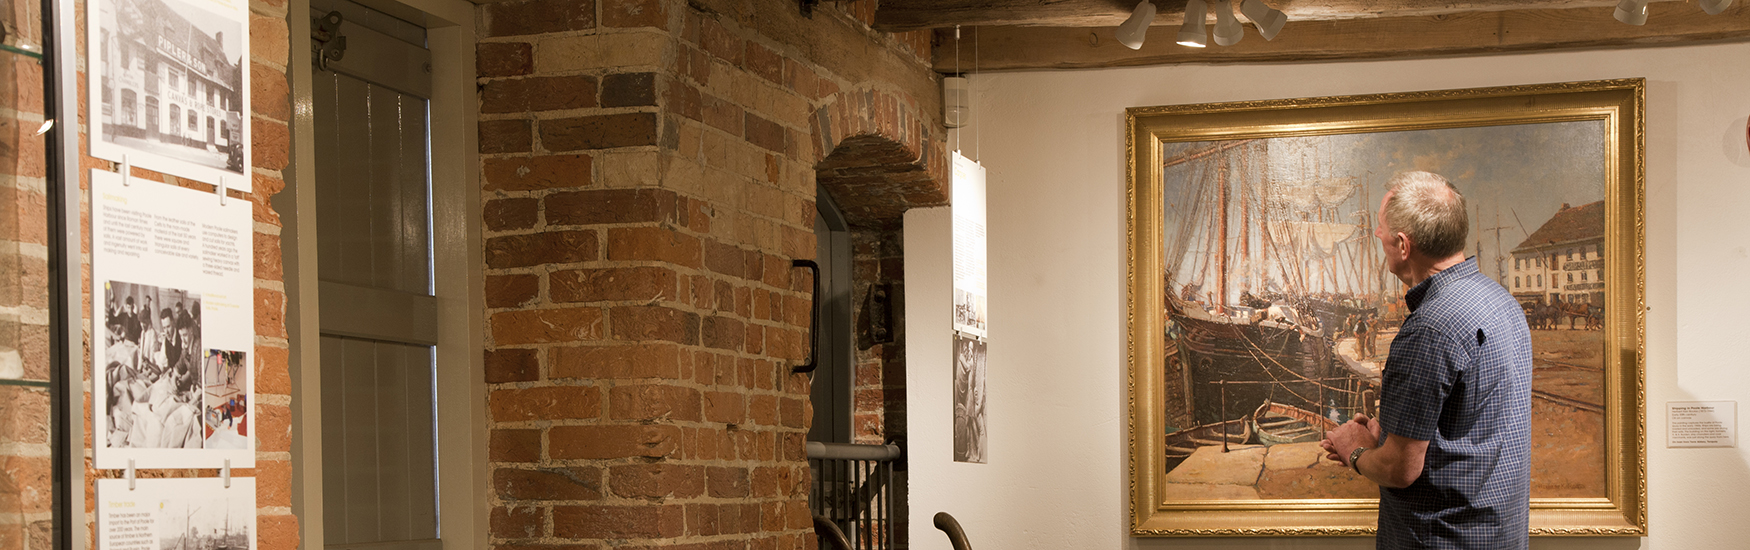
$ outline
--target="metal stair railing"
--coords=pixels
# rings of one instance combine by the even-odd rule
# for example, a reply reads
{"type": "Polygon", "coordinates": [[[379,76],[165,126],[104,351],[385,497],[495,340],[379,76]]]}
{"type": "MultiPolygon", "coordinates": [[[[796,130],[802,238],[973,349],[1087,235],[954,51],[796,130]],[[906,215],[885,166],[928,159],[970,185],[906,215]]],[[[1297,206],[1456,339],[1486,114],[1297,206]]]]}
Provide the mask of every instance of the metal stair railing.
{"type": "Polygon", "coordinates": [[[889,550],[896,547],[896,523],[903,520],[900,510],[903,505],[896,496],[895,467],[902,462],[903,452],[897,444],[871,445],[812,442],[806,442],[807,455],[813,479],[809,501],[811,510],[818,522],[823,520],[837,527],[847,539],[852,550],[889,550]]]}

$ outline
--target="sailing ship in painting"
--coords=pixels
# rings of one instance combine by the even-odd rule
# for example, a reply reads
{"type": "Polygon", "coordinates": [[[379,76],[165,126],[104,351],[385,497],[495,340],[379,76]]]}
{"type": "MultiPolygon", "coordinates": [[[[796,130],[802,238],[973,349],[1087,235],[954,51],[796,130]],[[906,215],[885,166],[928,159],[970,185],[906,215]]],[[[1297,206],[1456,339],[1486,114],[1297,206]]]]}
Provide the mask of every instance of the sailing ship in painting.
{"type": "Polygon", "coordinates": [[[1169,413],[1168,426],[1196,426],[1193,431],[1232,421],[1247,425],[1249,434],[1263,444],[1322,437],[1322,430],[1371,407],[1371,397],[1377,393],[1378,367],[1372,360],[1380,331],[1391,331],[1394,310],[1385,298],[1388,286],[1378,269],[1377,246],[1371,246],[1372,213],[1354,206],[1371,202],[1359,177],[1316,176],[1280,178],[1271,169],[1272,142],[1261,139],[1197,144],[1164,161],[1179,178],[1178,197],[1170,197],[1166,231],[1168,342],[1168,368],[1180,376],[1179,414],[1169,413]],[[1264,425],[1285,426],[1284,418],[1312,430],[1286,437],[1272,437],[1280,431],[1262,429],[1264,425]]]}

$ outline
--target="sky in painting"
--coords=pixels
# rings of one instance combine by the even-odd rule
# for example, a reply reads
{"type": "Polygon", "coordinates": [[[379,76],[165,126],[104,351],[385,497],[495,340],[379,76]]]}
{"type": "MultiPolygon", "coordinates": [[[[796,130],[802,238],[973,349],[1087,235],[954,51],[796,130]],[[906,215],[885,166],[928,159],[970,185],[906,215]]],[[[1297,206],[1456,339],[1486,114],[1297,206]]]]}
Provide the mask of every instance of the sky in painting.
{"type": "MultiPolygon", "coordinates": [[[[1471,231],[1465,254],[1478,256],[1483,273],[1499,279],[1494,260],[1498,255],[1510,257],[1510,251],[1566,204],[1577,206],[1604,199],[1606,179],[1606,124],[1602,120],[1267,139],[1260,145],[1224,152],[1230,167],[1229,181],[1314,182],[1351,182],[1347,196],[1335,196],[1322,221],[1353,224],[1370,223],[1391,176],[1401,171],[1424,170],[1446,176],[1467,197],[1471,212],[1471,231]]],[[[1214,171],[1212,157],[1165,168],[1163,186],[1166,241],[1170,259],[1177,232],[1191,231],[1189,253],[1207,250],[1211,241],[1195,224],[1180,221],[1206,217],[1214,202],[1207,198],[1214,171]],[[1198,181],[1203,181],[1204,198],[1197,198],[1198,181]]],[[[1189,152],[1204,150],[1220,142],[1162,143],[1163,156],[1168,162],[1189,152]]],[[[1362,233],[1354,235],[1347,246],[1378,246],[1362,233]]],[[[1237,238],[1237,221],[1230,216],[1230,248],[1237,238]]],[[[1181,265],[1180,281],[1195,269],[1195,261],[1181,265]]]]}

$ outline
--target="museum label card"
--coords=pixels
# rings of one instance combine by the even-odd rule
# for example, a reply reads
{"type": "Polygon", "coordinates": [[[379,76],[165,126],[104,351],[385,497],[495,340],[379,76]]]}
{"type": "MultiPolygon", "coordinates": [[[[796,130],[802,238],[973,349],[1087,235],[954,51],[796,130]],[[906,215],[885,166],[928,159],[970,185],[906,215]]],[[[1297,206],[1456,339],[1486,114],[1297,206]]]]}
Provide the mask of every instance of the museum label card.
{"type": "Polygon", "coordinates": [[[96,468],[104,469],[139,468],[194,468],[253,467],[254,459],[253,375],[254,317],[252,202],[232,199],[222,206],[217,195],[144,180],[125,185],[116,173],[93,169],[91,207],[93,306],[93,409],[96,468]]]}
{"type": "Polygon", "coordinates": [[[1668,402],[1668,448],[1736,447],[1735,401],[1698,402],[1694,401],[1668,402]]]}
{"type": "Polygon", "coordinates": [[[97,549],[102,550],[162,550],[202,549],[253,550],[256,546],[256,485],[253,477],[232,477],[228,488],[220,478],[168,478],[136,479],[131,490],[126,479],[98,479],[97,484],[97,549]]]}
{"type": "Polygon", "coordinates": [[[986,232],[986,195],[985,168],[955,151],[952,155],[953,165],[952,198],[953,330],[988,339],[987,249],[986,232]]]}

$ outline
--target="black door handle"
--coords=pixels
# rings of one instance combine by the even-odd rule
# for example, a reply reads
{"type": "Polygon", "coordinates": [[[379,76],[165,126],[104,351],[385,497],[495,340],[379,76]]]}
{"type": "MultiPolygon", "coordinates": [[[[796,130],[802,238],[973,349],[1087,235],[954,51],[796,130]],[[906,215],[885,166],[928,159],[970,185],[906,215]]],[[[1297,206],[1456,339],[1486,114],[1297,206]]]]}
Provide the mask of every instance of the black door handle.
{"type": "Polygon", "coordinates": [[[791,267],[806,267],[811,271],[813,278],[813,293],[811,297],[811,307],[809,337],[810,342],[808,360],[806,364],[793,367],[793,373],[809,373],[817,369],[817,361],[819,318],[819,303],[821,290],[820,271],[819,265],[815,261],[806,259],[793,259],[791,267]]]}

